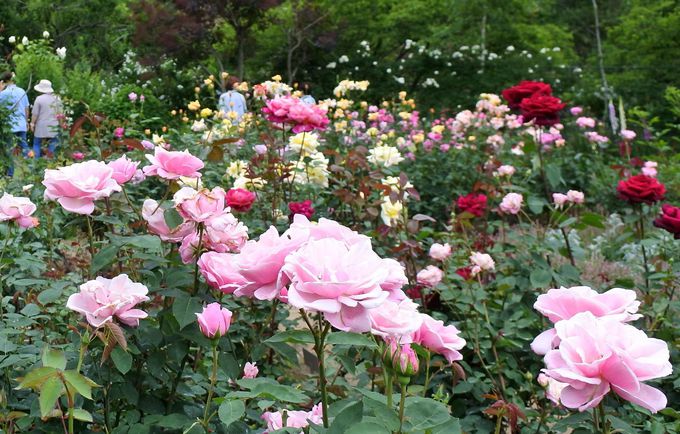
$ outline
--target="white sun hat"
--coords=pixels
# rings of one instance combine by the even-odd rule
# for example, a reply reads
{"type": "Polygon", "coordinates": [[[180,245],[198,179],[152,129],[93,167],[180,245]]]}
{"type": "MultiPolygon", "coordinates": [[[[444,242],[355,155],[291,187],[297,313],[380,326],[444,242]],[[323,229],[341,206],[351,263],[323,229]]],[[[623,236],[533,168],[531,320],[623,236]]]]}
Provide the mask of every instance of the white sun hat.
{"type": "Polygon", "coordinates": [[[53,93],[54,91],[52,87],[52,83],[49,80],[43,79],[36,85],[34,87],[35,90],[42,93],[53,93]]]}

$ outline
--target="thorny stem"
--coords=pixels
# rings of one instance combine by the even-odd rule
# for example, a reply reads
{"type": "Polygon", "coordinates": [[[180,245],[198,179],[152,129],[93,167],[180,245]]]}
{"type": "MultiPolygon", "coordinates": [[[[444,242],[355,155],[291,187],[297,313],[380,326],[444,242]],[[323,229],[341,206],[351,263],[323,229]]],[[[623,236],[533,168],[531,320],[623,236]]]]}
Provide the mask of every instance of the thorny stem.
{"type": "Polygon", "coordinates": [[[202,247],[202,243],[204,228],[203,224],[199,224],[199,236],[198,245],[196,249],[196,260],[194,272],[194,282],[192,294],[194,295],[198,292],[199,281],[198,277],[199,273],[199,267],[198,263],[202,247]]]}
{"type": "Polygon", "coordinates": [[[575,267],[576,266],[575,261],[568,236],[567,232],[564,228],[560,228],[560,230],[563,236],[567,250],[571,265],[575,267]]]}
{"type": "Polygon", "coordinates": [[[325,373],[325,366],[324,353],[325,339],[330,330],[330,323],[326,322],[322,329],[321,317],[319,317],[319,327],[318,329],[313,326],[306,313],[303,309],[300,309],[301,316],[313,334],[315,343],[314,348],[318,360],[319,378],[319,383],[321,392],[323,415],[323,424],[326,429],[329,425],[328,420],[328,406],[327,385],[327,381],[325,373]]]}
{"type": "Polygon", "coordinates": [[[139,220],[143,220],[143,218],[141,214],[137,208],[133,205],[126,191],[124,186],[120,186],[122,187],[122,192],[128,204],[133,211],[137,216],[139,220]]]}
{"type": "Polygon", "coordinates": [[[404,409],[405,405],[405,399],[407,391],[407,385],[402,383],[401,386],[401,392],[399,408],[399,420],[400,422],[399,433],[402,433],[403,431],[404,409]]]}
{"type": "Polygon", "coordinates": [[[212,399],[217,378],[218,359],[217,342],[216,338],[212,343],[212,370],[210,380],[210,384],[208,394],[204,411],[204,415],[202,424],[207,434],[211,431],[209,429],[210,411],[210,406],[212,399]]]}

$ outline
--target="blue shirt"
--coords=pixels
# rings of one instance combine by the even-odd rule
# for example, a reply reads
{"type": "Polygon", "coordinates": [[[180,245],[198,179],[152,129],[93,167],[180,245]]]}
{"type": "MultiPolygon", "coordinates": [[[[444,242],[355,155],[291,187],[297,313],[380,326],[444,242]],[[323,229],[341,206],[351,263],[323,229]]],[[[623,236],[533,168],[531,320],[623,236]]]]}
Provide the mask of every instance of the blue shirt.
{"type": "Polygon", "coordinates": [[[226,117],[227,112],[235,112],[237,116],[236,119],[239,120],[247,110],[246,103],[244,96],[240,93],[236,91],[227,91],[221,95],[219,99],[218,108],[224,112],[226,117]]]}
{"type": "Polygon", "coordinates": [[[309,105],[315,105],[316,103],[315,99],[310,95],[304,95],[300,100],[305,103],[309,105]]]}
{"type": "Polygon", "coordinates": [[[0,94],[0,104],[11,110],[10,118],[11,132],[27,132],[27,122],[26,113],[29,106],[29,101],[26,92],[22,89],[13,84],[9,84],[0,94]]]}

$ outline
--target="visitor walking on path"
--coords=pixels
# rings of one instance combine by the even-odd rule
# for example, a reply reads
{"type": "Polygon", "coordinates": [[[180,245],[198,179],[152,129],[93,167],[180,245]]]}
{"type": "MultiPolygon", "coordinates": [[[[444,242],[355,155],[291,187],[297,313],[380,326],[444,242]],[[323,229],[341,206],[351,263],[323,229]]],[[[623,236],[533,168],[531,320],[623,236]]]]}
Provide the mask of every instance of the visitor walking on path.
{"type": "Polygon", "coordinates": [[[29,152],[27,141],[27,122],[29,111],[29,103],[26,91],[15,84],[12,72],[8,71],[0,74],[0,104],[10,111],[9,119],[11,134],[8,140],[3,144],[5,148],[4,151],[10,155],[10,166],[8,172],[8,176],[13,176],[13,166],[11,162],[11,151],[14,145],[14,140],[18,140],[25,157],[29,152]]]}
{"type": "Polygon", "coordinates": [[[62,104],[60,98],[54,94],[52,83],[48,80],[42,80],[33,88],[42,94],[35,99],[32,111],[31,129],[34,135],[33,144],[33,150],[36,159],[41,156],[41,145],[46,139],[49,142],[47,155],[52,157],[59,143],[58,129],[59,127],[58,115],[62,112],[62,104]]]}

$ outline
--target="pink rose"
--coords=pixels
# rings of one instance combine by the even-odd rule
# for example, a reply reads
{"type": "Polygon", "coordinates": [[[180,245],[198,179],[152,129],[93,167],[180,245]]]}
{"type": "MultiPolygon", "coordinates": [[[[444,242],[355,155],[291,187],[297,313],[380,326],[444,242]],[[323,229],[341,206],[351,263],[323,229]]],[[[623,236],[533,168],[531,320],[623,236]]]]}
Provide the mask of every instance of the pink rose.
{"type": "Polygon", "coordinates": [[[174,194],[173,201],[179,214],[186,219],[198,223],[202,223],[222,213],[225,207],[225,192],[221,187],[216,187],[211,191],[207,189],[202,189],[198,191],[190,187],[183,187],[174,194]]]}
{"type": "Polygon", "coordinates": [[[238,252],[245,244],[248,239],[248,228],[226,209],[219,214],[206,221],[203,238],[206,248],[222,253],[227,252],[238,252]]]}
{"type": "Polygon", "coordinates": [[[90,215],[94,210],[94,201],[100,199],[109,197],[114,192],[121,191],[121,187],[113,178],[113,170],[104,163],[92,160],[56,169],[46,169],[42,184],[46,187],[44,195],[46,200],[57,200],[65,210],[79,214],[90,215]]]}
{"type": "Polygon", "coordinates": [[[259,370],[257,367],[255,361],[254,363],[246,362],[244,366],[243,373],[243,378],[247,379],[251,379],[256,378],[259,372],[259,370]]]}
{"type": "Polygon", "coordinates": [[[575,204],[583,204],[584,202],[584,193],[579,191],[573,190],[569,190],[566,195],[569,201],[575,204]]]}
{"type": "Polygon", "coordinates": [[[159,203],[151,199],[146,199],[143,204],[142,211],[142,216],[147,223],[148,229],[150,232],[160,236],[163,241],[178,242],[195,230],[195,223],[184,219],[183,223],[172,229],[169,228],[164,217],[165,210],[157,205],[159,203]]]}
{"type": "Polygon", "coordinates": [[[143,168],[145,175],[150,176],[156,175],[162,178],[172,180],[177,179],[183,176],[193,178],[201,177],[200,170],[204,167],[204,163],[198,158],[190,154],[187,150],[183,151],[168,151],[160,147],[155,147],[153,155],[145,154],[146,158],[151,164],[143,168]]]}
{"type": "Polygon", "coordinates": [[[310,240],[296,251],[287,256],[282,271],[291,281],[288,291],[288,303],[298,308],[324,313],[327,320],[337,329],[361,333],[371,330],[371,322],[368,310],[379,306],[390,295],[381,286],[389,274],[380,257],[373,251],[369,242],[355,244],[350,246],[339,240],[327,238],[319,240],[310,240]]]}
{"type": "Polygon", "coordinates": [[[199,270],[207,282],[210,286],[227,294],[231,294],[237,289],[248,282],[241,276],[236,265],[236,259],[234,254],[209,251],[202,254],[198,261],[199,270]]]}
{"type": "Polygon", "coordinates": [[[493,259],[490,255],[484,253],[476,252],[472,252],[469,258],[471,263],[473,266],[473,270],[472,274],[475,275],[482,271],[495,271],[495,263],[493,259]]]}
{"type": "Polygon", "coordinates": [[[643,383],[643,381],[663,377],[672,374],[672,366],[669,361],[669,352],[667,344],[661,340],[648,337],[644,332],[610,317],[597,318],[591,312],[585,311],[555,325],[559,346],[547,353],[544,359],[546,367],[543,371],[547,376],[566,385],[561,391],[559,400],[566,408],[577,408],[580,412],[597,406],[608,392],[612,391],[622,398],[645,408],[654,413],[666,407],[667,401],[666,396],[659,390],[643,383]]]}
{"type": "Polygon", "coordinates": [[[124,324],[134,327],[139,326],[139,320],[148,317],[147,313],[139,309],[133,309],[138,303],[150,300],[147,296],[148,288],[142,284],[131,281],[125,273],[110,279],[99,277],[80,285],[80,292],[71,295],[67,302],[67,307],[86,316],[88,323],[97,328],[108,322],[112,322],[115,317],[124,324]]]}
{"type": "Polygon", "coordinates": [[[622,130],[620,134],[623,139],[627,141],[631,141],[635,139],[636,135],[636,134],[634,131],[630,130],[622,130]]]}
{"type": "Polygon", "coordinates": [[[418,283],[430,287],[434,287],[441,282],[444,275],[443,271],[433,265],[429,265],[424,269],[420,270],[417,274],[416,278],[418,283]]]}
{"type": "MultiPolygon", "coordinates": [[[[533,307],[555,324],[568,319],[581,312],[589,312],[597,317],[610,317],[621,322],[633,321],[641,317],[637,312],[640,304],[634,291],[618,288],[613,288],[601,294],[586,286],[579,286],[568,288],[563,287],[550,289],[546,294],[539,295],[533,307]]],[[[544,355],[557,344],[555,328],[552,328],[543,332],[535,338],[531,345],[532,350],[538,354],[544,355]]]]}
{"type": "Polygon", "coordinates": [[[232,316],[232,312],[225,308],[222,308],[220,304],[216,302],[206,305],[201,313],[196,313],[197,319],[201,332],[210,339],[224,336],[229,329],[232,316]]]}
{"type": "Polygon", "coordinates": [[[577,126],[581,128],[594,128],[596,124],[595,120],[591,118],[587,117],[578,117],[576,121],[577,126]]]}
{"type": "Polygon", "coordinates": [[[584,110],[580,107],[576,106],[575,107],[571,107],[570,110],[571,115],[576,116],[580,115],[583,111],[584,110]]]}
{"type": "Polygon", "coordinates": [[[129,160],[125,154],[116,160],[112,161],[106,164],[114,171],[112,177],[117,183],[121,185],[126,183],[132,179],[135,175],[137,170],[137,166],[141,163],[129,160]]]}
{"type": "Polygon", "coordinates": [[[430,247],[429,256],[433,259],[441,261],[445,261],[451,254],[451,246],[447,243],[443,244],[435,243],[430,247]]]}
{"type": "Polygon", "coordinates": [[[509,165],[500,165],[502,166],[498,167],[497,172],[498,176],[504,176],[511,177],[516,171],[516,170],[513,166],[509,165]]]}
{"type": "Polygon", "coordinates": [[[444,326],[443,321],[436,320],[426,314],[421,313],[422,321],[421,327],[413,334],[412,338],[413,342],[423,346],[432,351],[443,355],[450,363],[457,360],[462,360],[462,356],[459,351],[465,346],[466,341],[458,335],[460,332],[454,325],[444,326]]]}
{"type": "Polygon", "coordinates": [[[267,430],[265,430],[263,434],[267,434],[272,431],[276,431],[285,427],[290,428],[304,428],[309,426],[310,422],[319,425],[323,423],[323,413],[322,404],[320,403],[312,408],[309,412],[303,411],[290,411],[284,410],[286,413],[286,426],[283,425],[283,417],[280,411],[274,412],[266,412],[262,415],[262,419],[267,423],[267,430]]]}
{"type": "Polygon", "coordinates": [[[415,303],[409,299],[404,299],[399,302],[387,300],[377,307],[369,310],[369,314],[371,322],[371,333],[384,338],[390,337],[395,338],[399,344],[410,343],[412,334],[419,329],[422,323],[422,318],[415,303]]]}
{"type": "Polygon", "coordinates": [[[115,138],[119,139],[123,137],[125,132],[125,129],[121,127],[117,127],[119,128],[115,128],[114,133],[113,132],[114,138],[115,138]]]}
{"type": "Polygon", "coordinates": [[[518,214],[520,210],[523,203],[523,198],[521,194],[515,193],[509,193],[503,198],[499,207],[501,211],[507,214],[518,214]]]}
{"type": "Polygon", "coordinates": [[[555,206],[560,209],[568,202],[569,202],[569,199],[567,195],[560,193],[553,193],[552,195],[555,206]]]}
{"type": "Polygon", "coordinates": [[[254,193],[244,189],[238,188],[231,188],[226,194],[226,201],[227,205],[235,211],[240,212],[245,212],[249,211],[256,199],[256,195],[254,193]]]}
{"type": "Polygon", "coordinates": [[[39,222],[38,219],[30,216],[36,211],[36,205],[31,202],[29,198],[23,197],[17,197],[5,192],[0,199],[0,221],[14,221],[21,227],[26,229],[38,226],[39,222]]]}
{"type": "Polygon", "coordinates": [[[132,102],[134,102],[138,99],[138,95],[134,92],[130,92],[128,95],[128,99],[132,102]]]}

